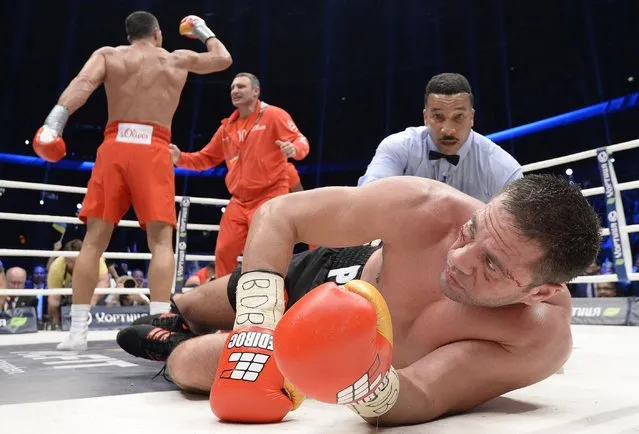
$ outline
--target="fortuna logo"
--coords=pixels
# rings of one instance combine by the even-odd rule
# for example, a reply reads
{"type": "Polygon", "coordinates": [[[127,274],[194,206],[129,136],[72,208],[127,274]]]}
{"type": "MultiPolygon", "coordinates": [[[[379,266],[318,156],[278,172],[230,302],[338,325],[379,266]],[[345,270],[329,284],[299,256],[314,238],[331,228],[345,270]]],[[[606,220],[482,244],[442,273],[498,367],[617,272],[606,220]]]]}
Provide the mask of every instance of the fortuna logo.
{"type": "Polygon", "coordinates": [[[601,316],[602,312],[601,307],[572,307],[572,316],[583,317],[597,317],[601,316]]]}
{"type": "Polygon", "coordinates": [[[384,372],[380,370],[381,366],[379,356],[377,356],[369,370],[362,375],[356,382],[337,393],[336,400],[336,404],[348,404],[360,401],[370,395],[378,389],[383,389],[388,382],[388,371],[384,372]]]}
{"type": "Polygon", "coordinates": [[[141,313],[110,313],[100,312],[94,315],[98,323],[120,323],[129,324],[136,320],[145,315],[141,313]]]}
{"type": "Polygon", "coordinates": [[[153,132],[153,126],[149,125],[136,124],[132,123],[120,123],[118,126],[118,132],[116,141],[123,142],[141,144],[151,144],[153,132]]]}
{"type": "Polygon", "coordinates": [[[266,350],[273,351],[273,337],[271,334],[258,332],[241,332],[234,335],[230,339],[227,347],[230,349],[235,347],[237,348],[241,347],[252,348],[260,348],[266,350]]]}
{"type": "Polygon", "coordinates": [[[236,352],[230,354],[228,362],[236,363],[235,367],[232,369],[225,370],[221,373],[220,378],[246,381],[253,382],[257,380],[270,356],[258,353],[244,352],[236,352]]]}
{"type": "MultiPolygon", "coordinates": [[[[221,373],[220,378],[253,382],[257,380],[270,356],[265,354],[247,351],[245,352],[234,352],[229,355],[228,362],[236,365],[230,369],[226,369],[221,373]]],[[[247,332],[241,332],[231,336],[227,348],[241,347],[246,348],[259,348],[264,350],[273,351],[273,335],[266,333],[249,331],[247,332]]]]}

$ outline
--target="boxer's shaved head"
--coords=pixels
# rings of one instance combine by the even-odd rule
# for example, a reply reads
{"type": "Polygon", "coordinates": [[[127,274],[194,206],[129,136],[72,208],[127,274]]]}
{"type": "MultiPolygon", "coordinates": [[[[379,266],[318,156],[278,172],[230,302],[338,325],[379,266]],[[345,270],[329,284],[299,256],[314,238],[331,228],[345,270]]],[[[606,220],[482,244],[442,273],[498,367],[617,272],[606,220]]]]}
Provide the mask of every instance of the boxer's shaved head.
{"type": "Polygon", "coordinates": [[[141,39],[152,37],[155,30],[159,30],[159,22],[153,14],[145,11],[137,11],[130,14],[125,21],[125,26],[128,39],[131,42],[141,39]]]}

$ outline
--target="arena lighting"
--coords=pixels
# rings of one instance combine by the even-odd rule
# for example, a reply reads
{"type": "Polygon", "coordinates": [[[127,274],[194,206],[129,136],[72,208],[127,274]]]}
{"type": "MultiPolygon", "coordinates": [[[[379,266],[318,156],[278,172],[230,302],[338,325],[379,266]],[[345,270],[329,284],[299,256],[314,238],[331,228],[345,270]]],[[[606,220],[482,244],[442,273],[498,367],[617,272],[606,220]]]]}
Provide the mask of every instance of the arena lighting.
{"type": "Polygon", "coordinates": [[[496,142],[513,139],[545,130],[571,124],[594,117],[598,117],[639,106],[639,91],[631,94],[587,107],[560,115],[544,119],[500,132],[490,134],[485,136],[496,142]]]}
{"type": "Polygon", "coordinates": [[[567,176],[572,176],[573,174],[573,170],[571,168],[567,168],[565,172],[567,176]]]}
{"type": "MultiPolygon", "coordinates": [[[[542,131],[574,123],[595,117],[599,117],[616,112],[625,110],[639,106],[639,91],[621,97],[580,109],[534,122],[485,136],[496,142],[514,139],[542,131]]],[[[38,157],[4,153],[0,153],[0,163],[6,163],[35,166],[44,166],[48,163],[38,157]]],[[[177,168],[175,170],[175,176],[223,177],[226,173],[226,168],[219,167],[200,172],[177,168]]],[[[63,160],[52,165],[53,168],[81,171],[90,171],[95,163],[69,160],[63,160]]],[[[327,172],[366,167],[369,161],[364,162],[356,162],[329,164],[322,164],[321,172],[327,172]]],[[[314,172],[316,168],[312,165],[300,165],[296,168],[302,174],[306,172],[314,172]]]]}

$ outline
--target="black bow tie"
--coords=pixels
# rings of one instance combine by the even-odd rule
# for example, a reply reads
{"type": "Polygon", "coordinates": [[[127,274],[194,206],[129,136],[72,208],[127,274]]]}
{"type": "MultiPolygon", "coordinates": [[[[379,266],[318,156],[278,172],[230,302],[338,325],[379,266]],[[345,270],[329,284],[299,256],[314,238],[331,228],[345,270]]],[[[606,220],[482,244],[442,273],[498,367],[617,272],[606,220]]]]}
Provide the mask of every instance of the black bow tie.
{"type": "Polygon", "coordinates": [[[449,163],[456,166],[459,162],[460,157],[458,156],[460,155],[448,155],[435,151],[429,151],[429,160],[437,160],[442,158],[446,159],[449,163]]]}

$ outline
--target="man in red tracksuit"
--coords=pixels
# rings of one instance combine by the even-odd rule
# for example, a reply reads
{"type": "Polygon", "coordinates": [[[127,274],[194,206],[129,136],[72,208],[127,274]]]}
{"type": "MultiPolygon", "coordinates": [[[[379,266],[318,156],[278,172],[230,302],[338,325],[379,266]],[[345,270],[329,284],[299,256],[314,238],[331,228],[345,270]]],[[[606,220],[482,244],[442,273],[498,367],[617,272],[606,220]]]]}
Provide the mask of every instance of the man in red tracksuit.
{"type": "Polygon", "coordinates": [[[228,170],[225,181],[231,195],[231,199],[221,220],[215,251],[216,277],[230,274],[237,265],[237,257],[242,253],[253,214],[261,204],[272,198],[289,192],[287,158],[300,160],[307,156],[309,151],[308,141],[298,129],[290,116],[285,110],[259,101],[260,87],[257,77],[249,73],[239,73],[233,80],[230,91],[232,102],[236,109],[228,118],[222,120],[221,125],[207,145],[198,152],[189,153],[181,152],[177,146],[170,145],[173,161],[178,167],[202,171],[216,166],[225,160],[228,170]]]}

